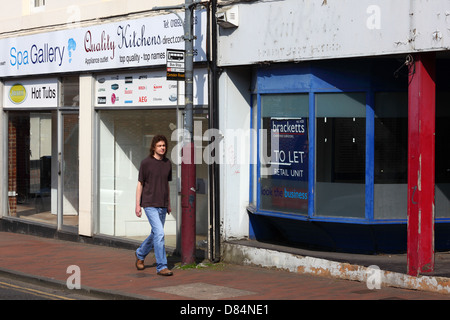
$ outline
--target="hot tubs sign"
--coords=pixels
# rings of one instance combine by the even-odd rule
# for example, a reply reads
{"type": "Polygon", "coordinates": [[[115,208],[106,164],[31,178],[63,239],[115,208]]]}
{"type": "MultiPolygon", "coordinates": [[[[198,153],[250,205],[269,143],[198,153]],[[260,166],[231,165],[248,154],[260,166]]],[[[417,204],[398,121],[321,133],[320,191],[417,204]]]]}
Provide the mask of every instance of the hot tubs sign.
{"type": "Polygon", "coordinates": [[[50,78],[48,79],[34,79],[18,81],[6,81],[4,85],[4,95],[3,106],[15,108],[16,107],[58,107],[59,94],[58,92],[59,84],[57,78],[50,78]]]}

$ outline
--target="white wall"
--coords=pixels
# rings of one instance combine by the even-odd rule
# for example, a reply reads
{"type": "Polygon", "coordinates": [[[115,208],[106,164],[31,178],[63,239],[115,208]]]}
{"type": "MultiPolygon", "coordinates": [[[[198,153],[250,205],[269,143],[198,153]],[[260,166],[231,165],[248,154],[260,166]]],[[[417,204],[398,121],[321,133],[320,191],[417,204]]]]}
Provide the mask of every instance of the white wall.
{"type": "MultiPolygon", "coordinates": [[[[294,61],[343,57],[379,55],[411,52],[415,50],[447,50],[450,46],[450,21],[448,17],[450,10],[450,1],[446,0],[320,0],[286,0],[282,1],[262,1],[238,4],[233,6],[238,8],[239,24],[238,28],[228,29],[220,28],[219,47],[219,66],[240,65],[274,61],[294,61]]],[[[231,6],[222,8],[224,10],[232,8],[231,6]]]]}
{"type": "Polygon", "coordinates": [[[88,74],[80,76],[80,90],[79,123],[79,235],[92,236],[93,230],[93,180],[94,176],[93,165],[93,148],[94,144],[93,131],[93,125],[94,107],[92,101],[92,96],[94,83],[92,75],[88,74]]]}
{"type": "Polygon", "coordinates": [[[248,72],[243,69],[235,70],[228,69],[221,76],[219,80],[219,122],[220,120],[219,129],[224,136],[224,139],[220,149],[223,153],[221,159],[220,174],[221,206],[222,228],[222,235],[223,239],[240,238],[248,237],[249,225],[248,215],[246,209],[249,203],[249,184],[250,116],[250,94],[249,87],[251,78],[248,72]]]}

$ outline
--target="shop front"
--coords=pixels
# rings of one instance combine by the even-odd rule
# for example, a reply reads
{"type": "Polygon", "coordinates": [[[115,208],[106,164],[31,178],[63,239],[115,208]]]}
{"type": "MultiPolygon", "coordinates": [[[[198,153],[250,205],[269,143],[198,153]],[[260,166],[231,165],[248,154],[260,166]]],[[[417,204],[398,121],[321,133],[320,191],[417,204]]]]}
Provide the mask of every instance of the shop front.
{"type": "MultiPolygon", "coordinates": [[[[96,146],[98,190],[95,205],[98,209],[96,225],[99,234],[141,241],[147,237],[150,231],[150,227],[147,221],[134,215],[136,186],[139,167],[142,160],[149,155],[150,144],[154,135],[162,134],[167,137],[169,143],[167,155],[172,162],[172,180],[169,184],[172,212],[166,219],[166,243],[175,249],[181,221],[181,213],[178,201],[180,190],[181,169],[179,159],[179,138],[183,124],[184,100],[184,84],[176,81],[167,81],[165,71],[134,72],[99,74],[95,76],[95,125],[98,137],[96,146]]],[[[195,117],[198,130],[196,139],[202,139],[203,133],[207,130],[208,114],[206,93],[207,73],[206,69],[198,69],[194,75],[195,83],[194,90],[197,94],[195,100],[195,117]]],[[[197,216],[197,233],[200,241],[206,240],[208,203],[207,191],[204,186],[197,191],[197,204],[200,209],[197,216]]],[[[204,162],[197,161],[197,185],[202,186],[208,185],[208,170],[204,162]]],[[[200,158],[204,148],[200,142],[196,151],[200,158]]]]}
{"type": "Polygon", "coordinates": [[[78,77],[65,77],[60,79],[54,78],[49,78],[6,81],[4,85],[4,109],[7,120],[8,133],[6,137],[8,144],[7,152],[8,162],[7,177],[8,187],[8,216],[52,225],[61,229],[73,229],[78,227],[78,145],[78,77]],[[61,96],[65,97],[61,106],[58,101],[61,96]]]}
{"type": "Polygon", "coordinates": [[[241,149],[234,154],[246,154],[251,163],[243,161],[237,171],[234,163],[223,165],[222,186],[229,194],[223,195],[224,239],[231,242],[248,238],[287,246],[362,253],[393,252],[407,252],[408,244],[424,242],[424,248],[415,247],[408,252],[448,250],[450,246],[448,227],[450,219],[448,184],[448,116],[448,37],[440,31],[448,28],[444,15],[447,1],[414,1],[414,5],[407,1],[350,1],[342,2],[284,0],[280,2],[237,2],[218,8],[225,15],[238,15],[240,19],[219,24],[218,66],[224,70],[220,77],[220,109],[221,129],[242,127],[251,132],[248,151],[241,149]],[[425,55],[430,70],[421,67],[425,55]],[[408,227],[414,228],[413,237],[408,232],[408,227]],[[240,185],[239,191],[227,187],[240,185]],[[412,155],[409,150],[421,148],[412,155]]]}
{"type": "MultiPolygon", "coordinates": [[[[258,134],[251,148],[258,156],[252,171],[249,213],[250,225],[250,238],[295,246],[361,253],[394,252],[407,252],[408,187],[408,69],[400,69],[402,56],[374,59],[347,59],[275,65],[258,69],[254,76],[254,91],[257,102],[252,110],[253,128],[258,134]]],[[[445,144],[449,136],[447,125],[449,98],[445,74],[449,66],[445,59],[437,59],[436,102],[436,151],[435,250],[448,250],[450,242],[448,231],[450,198],[448,191],[448,160],[445,144]]]]}
{"type": "MultiPolygon", "coordinates": [[[[0,71],[3,87],[3,128],[2,133],[3,153],[2,221],[42,226],[83,236],[101,236],[120,238],[138,242],[150,232],[149,222],[135,216],[135,193],[140,162],[148,155],[153,135],[164,134],[169,141],[168,157],[172,162],[173,180],[170,184],[172,213],[167,219],[166,232],[169,247],[175,248],[180,225],[180,140],[184,126],[184,82],[167,78],[166,59],[169,51],[184,52],[183,28],[179,14],[166,14],[113,22],[1,40],[0,71]]],[[[195,30],[199,40],[195,42],[194,93],[194,110],[196,149],[200,159],[204,148],[203,134],[208,128],[208,70],[206,66],[206,11],[197,11],[195,22],[195,30]]],[[[197,165],[197,235],[200,244],[205,244],[208,222],[208,167],[200,160],[197,165]]]]}

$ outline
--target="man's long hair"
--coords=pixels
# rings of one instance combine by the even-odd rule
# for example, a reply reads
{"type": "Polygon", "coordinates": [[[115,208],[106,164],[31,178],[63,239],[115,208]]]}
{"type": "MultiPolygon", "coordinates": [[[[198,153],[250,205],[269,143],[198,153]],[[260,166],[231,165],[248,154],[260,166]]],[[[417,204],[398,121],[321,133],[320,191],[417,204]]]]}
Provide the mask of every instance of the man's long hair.
{"type": "Polygon", "coordinates": [[[153,156],[155,152],[156,144],[161,141],[164,141],[166,148],[164,156],[165,159],[168,149],[168,143],[167,138],[163,135],[155,135],[152,140],[150,148],[150,156],[153,156]]]}

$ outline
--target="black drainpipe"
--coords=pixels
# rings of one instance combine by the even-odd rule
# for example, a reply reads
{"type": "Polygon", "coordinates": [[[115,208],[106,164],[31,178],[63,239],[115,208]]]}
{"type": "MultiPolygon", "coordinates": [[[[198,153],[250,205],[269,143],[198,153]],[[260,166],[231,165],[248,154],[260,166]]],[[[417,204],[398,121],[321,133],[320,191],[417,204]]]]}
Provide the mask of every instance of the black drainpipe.
{"type": "MultiPolygon", "coordinates": [[[[210,13],[208,16],[211,20],[208,24],[210,41],[210,45],[208,45],[208,50],[211,50],[210,71],[210,75],[209,79],[210,83],[209,104],[209,129],[219,129],[218,104],[218,84],[219,70],[217,66],[217,21],[216,17],[217,7],[217,0],[212,0],[209,7],[210,13]]],[[[210,249],[210,260],[213,262],[219,262],[221,258],[220,249],[220,181],[219,177],[220,171],[220,167],[218,163],[219,160],[216,156],[216,161],[209,165],[210,188],[209,192],[210,198],[210,224],[209,229],[210,238],[208,242],[210,249]]],[[[211,139],[219,139],[219,137],[214,137],[211,139]]],[[[210,143],[214,142],[210,139],[210,143]]]]}

